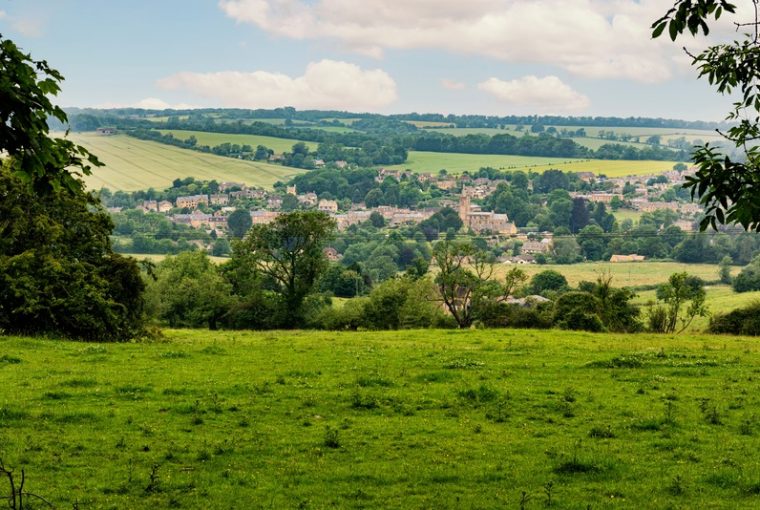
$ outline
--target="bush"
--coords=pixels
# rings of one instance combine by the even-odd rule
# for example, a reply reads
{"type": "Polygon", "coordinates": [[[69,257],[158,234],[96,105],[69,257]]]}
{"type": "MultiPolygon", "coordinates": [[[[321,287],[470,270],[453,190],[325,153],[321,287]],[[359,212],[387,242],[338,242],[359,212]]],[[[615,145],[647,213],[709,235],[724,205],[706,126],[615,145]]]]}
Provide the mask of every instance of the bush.
{"type": "Polygon", "coordinates": [[[725,314],[717,314],[711,318],[709,332],[721,334],[733,334],[753,336],[760,336],[760,300],[746,307],[737,309],[725,314]]]}
{"type": "Polygon", "coordinates": [[[752,264],[742,269],[740,273],[734,278],[732,283],[733,289],[737,292],[747,292],[760,290],[760,269],[755,264],[754,260],[752,264]]]}
{"type": "Polygon", "coordinates": [[[531,292],[534,294],[544,295],[548,292],[555,292],[562,291],[568,288],[568,283],[565,277],[559,272],[552,270],[546,270],[536,274],[531,278],[530,285],[531,292]]]}
{"type": "Polygon", "coordinates": [[[601,331],[605,329],[599,316],[600,304],[599,300],[593,295],[587,292],[579,291],[573,291],[561,295],[554,305],[554,321],[556,325],[563,329],[595,331],[601,331]]]}

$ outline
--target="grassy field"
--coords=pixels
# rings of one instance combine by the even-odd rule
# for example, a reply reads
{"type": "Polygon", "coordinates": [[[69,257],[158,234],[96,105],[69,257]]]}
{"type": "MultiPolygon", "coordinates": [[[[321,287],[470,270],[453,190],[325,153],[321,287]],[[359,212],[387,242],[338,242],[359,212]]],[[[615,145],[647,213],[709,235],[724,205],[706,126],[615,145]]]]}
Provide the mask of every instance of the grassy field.
{"type": "Polygon", "coordinates": [[[620,209],[612,213],[615,217],[619,224],[626,219],[632,220],[634,224],[638,222],[644,213],[640,211],[629,209],[620,209]]]}
{"type": "MultiPolygon", "coordinates": [[[[598,262],[590,262],[568,265],[557,265],[549,264],[541,265],[535,264],[518,266],[530,276],[545,270],[554,270],[564,275],[571,286],[575,286],[582,281],[595,281],[600,274],[607,273],[613,276],[612,285],[616,287],[632,287],[652,285],[666,282],[671,274],[684,271],[697,276],[707,281],[714,281],[718,279],[718,266],[710,264],[685,264],[674,262],[644,261],[646,262],[628,262],[620,263],[598,262]]],[[[497,275],[502,274],[516,266],[508,264],[502,264],[497,267],[497,275]]],[[[733,272],[738,272],[740,268],[736,267],[733,272]]]]}
{"type": "MultiPolygon", "coordinates": [[[[242,145],[248,144],[254,149],[259,145],[263,145],[273,150],[278,154],[291,151],[294,144],[298,143],[300,140],[271,137],[257,135],[237,134],[217,133],[198,131],[176,130],[159,130],[164,134],[172,134],[176,139],[185,140],[191,136],[195,136],[199,145],[207,145],[211,147],[225,143],[237,144],[242,145]]],[[[315,150],[318,144],[313,142],[303,142],[308,146],[310,150],[315,150]]]]}
{"type": "Polygon", "coordinates": [[[93,175],[85,179],[88,186],[93,189],[107,187],[112,190],[132,191],[150,188],[163,189],[171,186],[172,180],[190,176],[200,179],[240,182],[255,186],[270,187],[279,180],[284,182],[302,170],[265,163],[244,161],[212,155],[133,138],[125,135],[103,136],[92,134],[74,134],[69,137],[75,142],[82,145],[99,157],[107,166],[94,169],[93,175]]]}
{"type": "MultiPolygon", "coordinates": [[[[726,313],[738,308],[744,307],[760,300],[760,291],[754,292],[736,293],[729,285],[714,285],[706,287],[706,302],[708,309],[711,314],[722,313],[726,313]]],[[[644,305],[651,301],[656,301],[656,290],[638,292],[634,302],[640,305],[644,305]]],[[[688,329],[689,332],[701,331],[705,331],[709,325],[709,317],[696,317],[688,329]]]]}
{"type": "Polygon", "coordinates": [[[60,508],[380,508],[385,509],[538,508],[748,508],[760,506],[760,460],[757,456],[760,354],[756,340],[708,336],[598,335],[555,331],[483,330],[367,333],[168,331],[162,343],[108,345],[0,337],[0,385],[11,390],[0,395],[0,454],[6,466],[26,469],[26,490],[41,495],[60,508]]]}
{"type": "Polygon", "coordinates": [[[659,161],[621,161],[599,160],[581,160],[566,158],[536,157],[526,156],[443,153],[416,151],[409,151],[407,162],[389,168],[408,169],[417,172],[437,173],[441,169],[446,169],[449,173],[456,174],[467,171],[476,171],[482,167],[490,167],[506,170],[518,170],[540,172],[550,169],[558,169],[575,172],[588,171],[613,177],[632,175],[642,175],[671,170],[675,162],[659,161]]]}

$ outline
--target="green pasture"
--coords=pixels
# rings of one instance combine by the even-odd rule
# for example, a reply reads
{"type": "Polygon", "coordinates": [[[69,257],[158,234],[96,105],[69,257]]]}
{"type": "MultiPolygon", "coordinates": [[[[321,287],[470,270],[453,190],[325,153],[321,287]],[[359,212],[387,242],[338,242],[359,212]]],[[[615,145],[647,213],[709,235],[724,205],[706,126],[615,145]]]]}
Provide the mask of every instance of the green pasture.
{"type": "Polygon", "coordinates": [[[125,135],[105,136],[93,134],[73,134],[69,136],[74,142],[82,145],[99,157],[107,166],[93,169],[93,175],[84,178],[89,188],[96,189],[106,187],[112,190],[132,191],[151,188],[162,189],[170,187],[173,180],[190,176],[200,179],[240,182],[255,186],[270,187],[277,181],[285,181],[303,171],[298,169],[265,163],[238,160],[175,147],[154,142],[139,140],[125,135]]]}
{"type": "Polygon", "coordinates": [[[592,172],[610,177],[618,177],[632,175],[645,175],[671,170],[675,162],[661,161],[584,160],[568,158],[536,157],[528,156],[443,153],[419,151],[409,151],[408,160],[404,163],[389,168],[408,169],[420,173],[436,173],[442,169],[446,169],[449,173],[458,174],[467,171],[476,171],[482,167],[491,167],[504,170],[516,170],[540,172],[550,169],[558,169],[575,172],[592,172]]]}
{"type": "MultiPolygon", "coordinates": [[[[217,133],[198,131],[176,130],[158,130],[163,134],[172,134],[176,139],[185,140],[194,135],[198,141],[198,145],[207,145],[211,147],[225,143],[244,145],[250,145],[254,150],[259,145],[263,145],[273,150],[278,154],[291,151],[294,144],[301,142],[295,139],[288,139],[257,135],[217,133]]],[[[310,142],[303,142],[308,146],[310,150],[316,149],[318,143],[310,142]]]]}
{"type": "MultiPolygon", "coordinates": [[[[57,508],[155,509],[260,508],[446,509],[479,508],[575,509],[752,508],[760,507],[760,460],[757,456],[760,354],[755,339],[698,335],[679,336],[592,334],[557,331],[501,330],[364,332],[363,333],[166,331],[163,339],[151,343],[97,344],[0,336],[0,417],[0,456],[18,479],[24,469],[25,490],[45,498],[57,508]]],[[[1,479],[0,491],[7,494],[7,479],[1,479]]]]}

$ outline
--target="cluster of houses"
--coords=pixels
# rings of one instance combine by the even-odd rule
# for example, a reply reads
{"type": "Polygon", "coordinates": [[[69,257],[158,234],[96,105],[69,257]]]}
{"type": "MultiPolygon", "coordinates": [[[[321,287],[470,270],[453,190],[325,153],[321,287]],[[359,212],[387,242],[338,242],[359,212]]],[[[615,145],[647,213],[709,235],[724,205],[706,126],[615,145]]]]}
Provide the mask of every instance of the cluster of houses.
{"type": "MultiPolygon", "coordinates": [[[[253,225],[267,224],[279,216],[283,203],[283,196],[262,189],[250,188],[242,183],[222,182],[215,194],[200,194],[176,197],[176,202],[147,200],[142,203],[141,210],[169,214],[172,222],[216,231],[217,236],[224,236],[227,229],[227,217],[236,208],[229,205],[240,199],[257,200],[267,205],[250,211],[253,225]],[[176,213],[176,209],[187,209],[189,213],[176,213]]],[[[516,258],[507,258],[505,262],[523,263],[532,261],[535,255],[552,251],[552,236],[548,232],[537,238],[520,232],[507,215],[482,210],[472,200],[482,200],[494,192],[499,182],[484,178],[473,178],[467,175],[457,176],[437,175],[424,173],[414,175],[420,182],[433,181],[439,189],[462,189],[457,200],[441,200],[440,207],[448,206],[457,210],[465,228],[478,233],[488,233],[522,242],[521,255],[516,258]]],[[[610,204],[616,199],[627,202],[637,211],[648,212],[665,209],[677,212],[683,218],[691,218],[702,209],[698,204],[649,200],[649,195],[681,183],[686,173],[673,171],[662,174],[606,180],[605,192],[570,193],[591,202],[610,204]],[[622,194],[625,185],[636,187],[636,197],[627,201],[622,194]],[[652,184],[653,177],[659,177],[656,184],[652,184]]],[[[389,226],[419,223],[431,217],[440,208],[412,209],[388,206],[380,206],[369,209],[363,204],[353,204],[348,211],[340,211],[339,203],[335,200],[320,198],[313,192],[299,194],[295,186],[288,186],[285,193],[295,197],[301,206],[325,212],[335,219],[339,230],[368,221],[373,212],[380,214],[389,226]]],[[[400,181],[412,177],[412,172],[381,168],[376,179],[379,183],[390,176],[400,181]]],[[[685,231],[695,230],[691,219],[681,219],[675,224],[685,231]]],[[[589,183],[599,178],[591,172],[579,172],[577,177],[589,183]]],[[[635,255],[629,260],[638,260],[635,255]]]]}

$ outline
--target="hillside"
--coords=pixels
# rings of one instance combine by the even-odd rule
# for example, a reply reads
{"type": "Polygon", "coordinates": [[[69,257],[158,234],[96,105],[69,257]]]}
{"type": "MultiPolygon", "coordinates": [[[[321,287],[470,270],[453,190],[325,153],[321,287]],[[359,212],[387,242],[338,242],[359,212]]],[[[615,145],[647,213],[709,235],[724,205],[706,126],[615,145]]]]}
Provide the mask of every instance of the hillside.
{"type": "Polygon", "coordinates": [[[709,336],[605,335],[553,331],[477,330],[361,333],[168,331],[159,342],[109,345],[0,337],[0,386],[12,389],[0,402],[3,461],[7,467],[25,468],[27,490],[49,499],[58,508],[384,508],[520,508],[521,499],[527,508],[750,508],[760,504],[759,460],[753,455],[759,431],[755,416],[760,400],[760,355],[755,340],[709,336]]]}
{"type": "Polygon", "coordinates": [[[190,176],[200,179],[240,182],[261,187],[271,187],[276,181],[287,181],[302,170],[258,162],[244,161],[183,149],[148,141],[143,141],[124,135],[106,136],[78,133],[69,135],[73,141],[82,145],[99,157],[107,166],[94,169],[93,175],[85,179],[88,186],[94,189],[106,187],[112,190],[132,191],[150,188],[163,189],[171,186],[173,180],[190,176]]]}
{"type": "MultiPolygon", "coordinates": [[[[295,139],[287,139],[256,135],[215,133],[199,131],[171,130],[158,130],[163,134],[172,134],[176,139],[185,140],[194,135],[198,141],[198,145],[207,145],[211,147],[225,143],[244,145],[249,145],[254,149],[259,145],[263,145],[272,150],[278,154],[292,150],[292,146],[300,141],[295,139]]],[[[304,142],[310,150],[315,150],[318,144],[313,142],[304,142]]]]}

